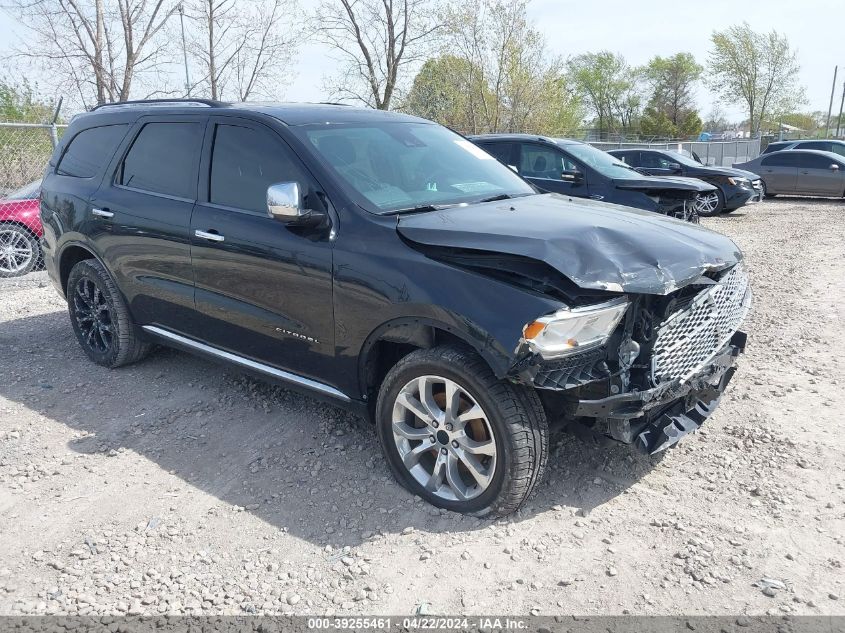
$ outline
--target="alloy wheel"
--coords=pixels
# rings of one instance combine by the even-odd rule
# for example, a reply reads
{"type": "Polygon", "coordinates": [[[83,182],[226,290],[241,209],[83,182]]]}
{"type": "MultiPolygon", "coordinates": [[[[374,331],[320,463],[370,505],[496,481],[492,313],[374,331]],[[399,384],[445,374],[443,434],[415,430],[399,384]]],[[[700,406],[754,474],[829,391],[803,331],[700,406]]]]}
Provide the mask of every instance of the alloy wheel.
{"type": "Polygon", "coordinates": [[[105,296],[93,280],[86,277],[79,280],[75,288],[73,296],[74,316],[85,344],[98,353],[105,353],[111,348],[113,337],[113,323],[109,306],[105,296]]]}
{"type": "Polygon", "coordinates": [[[34,255],[31,241],[21,230],[11,229],[2,229],[0,232],[0,273],[9,276],[20,274],[28,268],[33,259],[34,255]]]}
{"type": "Polygon", "coordinates": [[[700,214],[706,215],[715,213],[719,206],[719,197],[717,191],[713,191],[698,196],[695,205],[695,211],[700,214]]]}
{"type": "Polygon", "coordinates": [[[402,463],[412,477],[432,495],[448,501],[467,501],[483,493],[493,480],[497,459],[496,443],[491,424],[483,409],[469,393],[455,381],[438,376],[426,375],[411,380],[400,391],[395,400],[392,412],[392,434],[402,463]]]}

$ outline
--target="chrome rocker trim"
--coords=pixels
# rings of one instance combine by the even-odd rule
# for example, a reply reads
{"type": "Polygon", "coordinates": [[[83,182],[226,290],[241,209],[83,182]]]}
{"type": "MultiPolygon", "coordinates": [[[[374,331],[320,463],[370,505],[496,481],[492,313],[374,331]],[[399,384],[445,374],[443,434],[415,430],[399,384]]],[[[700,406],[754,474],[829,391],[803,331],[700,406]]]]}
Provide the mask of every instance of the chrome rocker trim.
{"type": "Polygon", "coordinates": [[[142,329],[149,333],[166,340],[171,341],[214,357],[228,361],[242,367],[288,382],[293,383],[346,402],[351,402],[351,398],[340,391],[326,384],[285,371],[196,341],[155,326],[143,325],[142,329]]]}

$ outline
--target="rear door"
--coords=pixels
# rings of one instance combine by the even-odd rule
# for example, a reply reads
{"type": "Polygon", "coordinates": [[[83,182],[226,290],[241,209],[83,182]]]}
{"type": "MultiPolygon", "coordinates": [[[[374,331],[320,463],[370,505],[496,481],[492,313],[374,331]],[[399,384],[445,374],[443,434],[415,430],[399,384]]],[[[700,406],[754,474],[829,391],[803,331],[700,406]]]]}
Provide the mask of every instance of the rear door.
{"type": "Polygon", "coordinates": [[[842,196],[844,191],[843,182],[845,171],[839,161],[823,155],[807,153],[800,153],[796,185],[796,192],[811,195],[819,195],[842,196]]]}
{"type": "Polygon", "coordinates": [[[334,323],[332,297],[332,242],[329,232],[304,232],[270,217],[267,206],[267,187],[272,184],[295,181],[303,192],[319,190],[308,170],[276,131],[252,119],[218,116],[210,118],[201,168],[200,195],[191,223],[191,256],[196,286],[196,305],[201,324],[197,334],[208,344],[274,366],[288,369],[302,376],[319,377],[319,369],[334,352],[334,323]]]}
{"type": "Polygon", "coordinates": [[[772,154],[763,158],[760,163],[759,175],[763,178],[766,188],[769,193],[787,194],[794,193],[798,171],[798,153],[791,151],[785,151],[772,154]]]}
{"type": "Polygon", "coordinates": [[[92,199],[93,212],[101,229],[97,236],[98,248],[128,301],[135,320],[142,324],[157,324],[179,331],[189,330],[193,313],[193,274],[191,266],[189,230],[191,214],[196,200],[198,166],[207,117],[199,115],[161,115],[141,118],[134,126],[122,148],[115,157],[107,177],[92,199]]]}

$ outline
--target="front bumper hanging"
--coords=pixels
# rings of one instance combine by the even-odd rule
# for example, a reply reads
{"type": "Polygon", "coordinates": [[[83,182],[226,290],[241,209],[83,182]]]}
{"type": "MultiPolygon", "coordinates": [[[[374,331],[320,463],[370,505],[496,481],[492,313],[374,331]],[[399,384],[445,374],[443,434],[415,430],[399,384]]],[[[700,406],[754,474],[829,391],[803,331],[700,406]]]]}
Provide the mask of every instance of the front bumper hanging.
{"type": "Polygon", "coordinates": [[[745,347],[747,335],[743,332],[737,331],[726,346],[715,355],[697,374],[682,382],[676,381],[646,390],[628,392],[594,400],[579,400],[571,416],[574,420],[589,419],[595,422],[591,426],[592,432],[629,444],[633,444],[645,452],[652,454],[665,450],[676,443],[684,436],[698,429],[716,408],[723,392],[734,375],[736,359],[745,347]]]}

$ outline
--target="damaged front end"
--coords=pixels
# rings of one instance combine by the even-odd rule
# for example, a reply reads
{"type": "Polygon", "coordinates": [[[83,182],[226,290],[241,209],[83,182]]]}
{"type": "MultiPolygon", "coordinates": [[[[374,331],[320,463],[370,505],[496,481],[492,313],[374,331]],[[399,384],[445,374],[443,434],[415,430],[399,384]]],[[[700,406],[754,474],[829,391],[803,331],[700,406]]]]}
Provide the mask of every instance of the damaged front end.
{"type": "Polygon", "coordinates": [[[643,193],[654,202],[655,206],[654,211],[664,215],[696,224],[701,221],[696,209],[696,203],[700,194],[694,191],[674,190],[644,191],[643,193]]]}
{"type": "MultiPolygon", "coordinates": [[[[716,407],[721,395],[734,374],[736,357],[745,349],[746,335],[738,329],[746,315],[751,301],[751,293],[742,263],[728,269],[706,273],[692,283],[667,295],[629,295],[600,304],[570,311],[570,315],[605,314],[624,301],[624,314],[603,339],[583,337],[580,332],[555,347],[538,342],[541,324],[527,324],[510,375],[510,379],[536,387],[550,418],[611,439],[634,444],[650,454],[664,450],[701,425],[716,407]]],[[[609,324],[595,321],[592,326],[597,331],[609,324]]]]}

